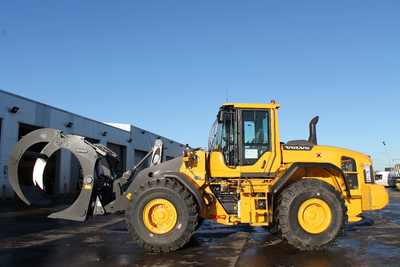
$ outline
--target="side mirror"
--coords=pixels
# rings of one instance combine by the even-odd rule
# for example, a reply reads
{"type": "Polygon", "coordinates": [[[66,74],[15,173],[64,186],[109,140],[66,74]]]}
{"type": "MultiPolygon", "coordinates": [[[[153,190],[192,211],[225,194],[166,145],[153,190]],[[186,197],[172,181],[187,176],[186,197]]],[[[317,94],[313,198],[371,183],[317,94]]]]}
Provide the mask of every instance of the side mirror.
{"type": "Polygon", "coordinates": [[[224,119],[224,110],[220,110],[217,115],[217,119],[218,123],[219,124],[223,123],[224,119]]]}

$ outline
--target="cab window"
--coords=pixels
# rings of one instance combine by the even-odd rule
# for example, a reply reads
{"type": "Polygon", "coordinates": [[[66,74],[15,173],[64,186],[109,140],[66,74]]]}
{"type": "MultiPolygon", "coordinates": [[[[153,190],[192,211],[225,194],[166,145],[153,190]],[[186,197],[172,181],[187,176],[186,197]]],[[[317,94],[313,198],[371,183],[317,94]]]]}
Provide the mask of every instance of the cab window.
{"type": "Polygon", "coordinates": [[[235,113],[233,112],[227,112],[224,117],[224,121],[222,125],[222,131],[221,150],[224,156],[225,162],[228,166],[235,166],[237,157],[236,156],[236,138],[235,131],[236,133],[235,113]]]}
{"type": "Polygon", "coordinates": [[[268,111],[253,111],[243,111],[242,115],[243,127],[243,149],[242,153],[243,157],[243,165],[252,165],[257,162],[260,157],[267,151],[270,149],[269,142],[270,135],[269,126],[269,120],[268,111]]]}
{"type": "Polygon", "coordinates": [[[223,116],[223,120],[219,124],[218,121],[215,121],[210,133],[208,145],[209,151],[215,150],[219,150],[222,154],[226,165],[232,167],[236,166],[238,161],[237,150],[237,142],[236,117],[234,111],[225,111],[223,116]]]}

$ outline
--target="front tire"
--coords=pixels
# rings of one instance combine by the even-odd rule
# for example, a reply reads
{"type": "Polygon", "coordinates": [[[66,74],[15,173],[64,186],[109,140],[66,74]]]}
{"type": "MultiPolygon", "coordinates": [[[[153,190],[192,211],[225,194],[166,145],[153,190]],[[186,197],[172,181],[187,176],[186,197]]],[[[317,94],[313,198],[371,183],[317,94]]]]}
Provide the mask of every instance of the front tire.
{"type": "Polygon", "coordinates": [[[141,246],[147,249],[148,251],[165,252],[173,251],[178,249],[188,242],[195,231],[198,221],[197,205],[192,194],[185,188],[175,181],[168,179],[156,179],[148,182],[138,188],[134,192],[131,199],[128,203],[126,211],[126,221],[128,229],[133,239],[141,246]]]}
{"type": "Polygon", "coordinates": [[[293,246],[301,250],[319,250],[334,246],[343,235],[348,223],[347,207],[340,193],[329,183],[316,179],[304,179],[292,183],[283,190],[279,196],[277,202],[277,208],[276,212],[277,216],[278,229],[284,239],[293,246]]]}

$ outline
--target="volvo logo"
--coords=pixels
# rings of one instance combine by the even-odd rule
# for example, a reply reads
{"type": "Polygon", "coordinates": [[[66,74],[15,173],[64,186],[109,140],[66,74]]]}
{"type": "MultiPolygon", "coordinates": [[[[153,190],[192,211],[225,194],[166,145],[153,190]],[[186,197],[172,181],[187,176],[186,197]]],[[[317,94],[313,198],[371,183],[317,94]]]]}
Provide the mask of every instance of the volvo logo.
{"type": "Polygon", "coordinates": [[[292,145],[285,145],[283,146],[284,150],[293,150],[308,151],[312,149],[314,147],[312,146],[308,146],[292,145]]]}

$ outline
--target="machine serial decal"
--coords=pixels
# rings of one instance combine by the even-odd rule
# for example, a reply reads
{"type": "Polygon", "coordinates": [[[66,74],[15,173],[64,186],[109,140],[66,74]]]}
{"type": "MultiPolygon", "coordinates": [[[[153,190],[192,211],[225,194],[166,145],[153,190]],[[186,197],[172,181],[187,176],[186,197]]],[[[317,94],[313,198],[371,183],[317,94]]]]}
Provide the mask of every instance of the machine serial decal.
{"type": "Polygon", "coordinates": [[[364,175],[365,177],[365,182],[368,183],[372,183],[372,178],[370,166],[367,162],[365,165],[364,175]]]}
{"type": "Polygon", "coordinates": [[[285,145],[283,146],[284,150],[292,150],[305,151],[309,151],[314,147],[312,146],[307,146],[291,145],[285,145]]]}

